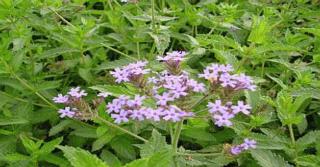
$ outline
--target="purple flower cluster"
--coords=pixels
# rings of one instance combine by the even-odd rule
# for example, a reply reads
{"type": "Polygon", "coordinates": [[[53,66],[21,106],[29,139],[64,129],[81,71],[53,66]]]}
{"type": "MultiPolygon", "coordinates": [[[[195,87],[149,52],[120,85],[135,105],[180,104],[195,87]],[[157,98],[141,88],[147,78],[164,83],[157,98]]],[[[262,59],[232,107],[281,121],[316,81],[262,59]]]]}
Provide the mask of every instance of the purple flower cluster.
{"type": "MultiPolygon", "coordinates": [[[[186,96],[191,92],[204,92],[205,90],[205,85],[194,80],[189,78],[188,73],[184,72],[183,71],[181,75],[174,75],[166,71],[163,71],[163,72],[159,74],[155,77],[149,79],[149,83],[153,83],[154,84],[153,88],[153,92],[157,100],[173,101],[174,100],[181,97],[186,96]],[[160,95],[157,93],[160,88],[165,88],[167,91],[160,95]]],[[[166,104],[162,104],[160,105],[164,105],[166,104]]]]}
{"type": "Polygon", "coordinates": [[[168,66],[174,68],[178,68],[180,64],[180,62],[184,60],[184,58],[187,53],[184,51],[172,51],[174,52],[169,52],[164,56],[159,56],[158,55],[157,60],[165,62],[168,66]]]}
{"type": "Polygon", "coordinates": [[[216,125],[220,127],[222,126],[226,126],[228,127],[233,125],[230,119],[234,118],[236,114],[240,113],[241,112],[246,115],[249,115],[250,113],[251,107],[243,102],[244,101],[238,101],[238,104],[236,105],[232,105],[232,102],[227,102],[224,106],[221,101],[222,100],[217,100],[213,103],[209,102],[208,104],[209,112],[212,116],[216,125]]]}
{"type": "Polygon", "coordinates": [[[146,74],[150,72],[150,69],[144,69],[148,62],[146,61],[139,61],[135,63],[132,63],[122,68],[115,68],[111,73],[114,78],[116,78],[116,82],[119,83],[123,82],[136,81],[140,79],[142,75],[146,74]]]}
{"type": "MultiPolygon", "coordinates": [[[[87,93],[83,90],[80,89],[80,87],[75,87],[77,88],[71,88],[67,94],[67,95],[58,94],[58,96],[53,98],[53,100],[55,103],[69,105],[67,106],[72,106],[72,104],[80,100],[81,97],[87,96],[87,93]]],[[[61,109],[57,112],[59,113],[61,118],[67,117],[72,118],[75,116],[77,109],[78,108],[70,107],[66,107],[63,109],[61,109]]]]}
{"type": "Polygon", "coordinates": [[[115,121],[115,123],[119,124],[124,122],[128,122],[130,119],[135,120],[141,121],[146,120],[156,121],[157,122],[161,120],[169,121],[174,122],[180,121],[182,118],[192,116],[192,113],[187,112],[183,111],[176,106],[172,105],[166,106],[162,106],[155,109],[148,107],[146,107],[142,106],[145,96],[141,96],[137,95],[133,98],[135,99],[130,99],[130,97],[122,95],[111,102],[107,104],[107,111],[115,121]]]}
{"type": "Polygon", "coordinates": [[[257,86],[253,84],[253,79],[252,81],[251,77],[247,76],[244,74],[231,74],[234,70],[230,64],[225,65],[211,64],[211,65],[205,68],[204,73],[200,74],[199,73],[199,77],[204,78],[208,80],[212,83],[221,85],[222,87],[234,90],[255,90],[257,86]]]}
{"type": "Polygon", "coordinates": [[[246,138],[242,144],[236,145],[231,147],[230,152],[231,154],[236,155],[240,154],[241,153],[246,150],[251,149],[255,149],[256,147],[256,142],[255,140],[251,140],[246,138]]]}

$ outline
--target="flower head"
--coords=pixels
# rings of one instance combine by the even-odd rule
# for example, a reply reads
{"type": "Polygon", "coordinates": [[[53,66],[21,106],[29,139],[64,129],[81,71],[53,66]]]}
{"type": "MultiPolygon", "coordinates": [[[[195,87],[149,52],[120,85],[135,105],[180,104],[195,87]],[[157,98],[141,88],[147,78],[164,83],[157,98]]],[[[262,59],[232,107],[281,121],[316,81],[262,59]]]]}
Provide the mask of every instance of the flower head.
{"type": "Polygon", "coordinates": [[[64,109],[60,109],[59,108],[58,113],[60,113],[60,117],[62,118],[67,117],[72,118],[76,115],[75,114],[76,109],[75,108],[71,109],[70,107],[65,107],[64,109]]]}
{"type": "Polygon", "coordinates": [[[87,93],[83,90],[80,89],[80,87],[75,87],[77,88],[71,88],[69,92],[68,93],[69,95],[73,97],[80,98],[83,96],[87,96],[87,93]]]}
{"type": "Polygon", "coordinates": [[[144,69],[148,62],[146,61],[139,61],[135,63],[130,63],[130,64],[121,68],[116,68],[114,71],[110,72],[113,77],[116,78],[116,82],[119,83],[124,82],[135,81],[140,80],[138,79],[142,77],[142,75],[149,73],[150,69],[144,69]]]}
{"type": "Polygon", "coordinates": [[[65,95],[59,94],[58,95],[58,96],[53,98],[53,101],[56,103],[62,103],[63,104],[68,102],[69,98],[69,96],[67,95],[63,96],[65,95]]]}
{"type": "Polygon", "coordinates": [[[101,92],[96,96],[105,98],[111,95],[111,93],[107,92],[101,92]]]}
{"type": "Polygon", "coordinates": [[[244,143],[237,145],[232,146],[230,150],[230,153],[234,155],[237,155],[241,153],[246,150],[251,149],[255,149],[256,147],[256,141],[252,139],[253,140],[251,140],[247,138],[245,140],[244,138],[244,143]]]}

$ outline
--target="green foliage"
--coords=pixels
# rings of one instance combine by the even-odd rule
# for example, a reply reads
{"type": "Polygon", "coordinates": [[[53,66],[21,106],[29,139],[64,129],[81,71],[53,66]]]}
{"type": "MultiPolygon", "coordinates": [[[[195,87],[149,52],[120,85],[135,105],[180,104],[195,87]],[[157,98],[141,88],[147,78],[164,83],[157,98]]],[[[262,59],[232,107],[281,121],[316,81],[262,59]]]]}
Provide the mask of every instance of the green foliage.
{"type": "MultiPolygon", "coordinates": [[[[123,3],[118,0],[76,0],[52,1],[34,0],[30,1],[16,0],[1,0],[0,6],[0,166],[18,167],[49,166],[98,166],[127,167],[173,166],[172,162],[178,162],[181,167],[196,166],[267,166],[320,166],[319,154],[320,102],[320,51],[319,0],[301,0],[292,1],[278,0],[266,1],[190,0],[157,0],[153,11],[151,1],[141,0],[136,3],[123,3]],[[116,84],[110,73],[112,69],[140,60],[148,60],[150,68],[160,70],[164,68],[156,60],[156,56],[172,50],[184,50],[189,53],[183,65],[192,76],[196,76],[207,65],[213,62],[228,63],[234,66],[237,73],[245,73],[252,76],[259,88],[257,91],[235,94],[232,101],[247,99],[252,108],[252,115],[248,117],[235,117],[233,128],[216,128],[208,117],[206,102],[217,99],[216,95],[211,95],[192,110],[198,117],[185,121],[180,136],[178,151],[188,154],[222,153],[216,156],[193,156],[177,155],[172,151],[171,134],[174,126],[163,123],[130,123],[121,125],[122,128],[145,138],[150,138],[146,144],[131,137],[119,129],[107,127],[100,121],[82,121],[70,119],[60,119],[56,111],[61,106],[53,104],[51,99],[59,93],[66,93],[70,87],[80,86],[93,94],[103,90],[109,92],[113,95],[107,98],[103,105],[120,95],[132,96],[143,91],[130,84],[116,84]],[[251,138],[257,140],[257,149],[237,156],[229,155],[229,144],[237,143],[244,138],[251,138]],[[62,151],[54,149],[58,146],[62,151]]],[[[112,119],[105,113],[105,108],[102,104],[99,108],[99,115],[108,121],[112,119]]],[[[202,97],[193,97],[187,102],[194,103],[202,97]]],[[[147,105],[152,106],[156,103],[151,100],[146,100],[147,105]]],[[[90,101],[93,97],[89,96],[86,100],[90,101]]]]}
{"type": "Polygon", "coordinates": [[[251,153],[252,157],[257,160],[259,165],[261,165],[263,167],[289,167],[292,166],[288,164],[284,159],[284,158],[279,155],[276,154],[271,152],[272,151],[264,150],[252,150],[251,153]]]}
{"type": "Polygon", "coordinates": [[[69,161],[73,167],[80,167],[84,166],[91,167],[108,167],[104,162],[94,155],[93,155],[87,151],[83,150],[83,149],[66,146],[59,146],[58,148],[62,150],[64,153],[64,155],[69,161]]]}

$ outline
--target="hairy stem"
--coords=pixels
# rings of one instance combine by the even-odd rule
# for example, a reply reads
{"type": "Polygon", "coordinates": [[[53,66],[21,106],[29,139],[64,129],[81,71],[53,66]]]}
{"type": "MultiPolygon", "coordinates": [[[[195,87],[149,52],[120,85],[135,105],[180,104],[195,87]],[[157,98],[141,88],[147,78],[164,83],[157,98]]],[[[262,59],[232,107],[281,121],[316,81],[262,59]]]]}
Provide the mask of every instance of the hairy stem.
{"type": "Polygon", "coordinates": [[[180,137],[181,129],[182,131],[183,120],[182,120],[179,122],[178,123],[175,130],[172,141],[173,141],[172,143],[173,151],[176,152],[177,152],[178,146],[178,142],[180,137]]]}
{"type": "Polygon", "coordinates": [[[175,154],[182,156],[192,156],[190,157],[195,156],[199,157],[212,156],[218,156],[223,154],[221,153],[184,153],[178,152],[175,154]]]}
{"type": "Polygon", "coordinates": [[[151,0],[151,4],[152,8],[151,6],[152,10],[152,30],[155,32],[156,25],[155,27],[156,23],[155,22],[155,0],[151,0]]]}
{"type": "Polygon", "coordinates": [[[147,140],[146,139],[135,134],[121,127],[106,120],[99,116],[96,116],[95,118],[100,121],[107,125],[108,126],[116,129],[133,137],[146,143],[149,141],[147,140]]]}
{"type": "Polygon", "coordinates": [[[292,124],[289,124],[288,126],[291,140],[293,145],[294,143],[295,145],[295,139],[293,129],[292,124]]]}

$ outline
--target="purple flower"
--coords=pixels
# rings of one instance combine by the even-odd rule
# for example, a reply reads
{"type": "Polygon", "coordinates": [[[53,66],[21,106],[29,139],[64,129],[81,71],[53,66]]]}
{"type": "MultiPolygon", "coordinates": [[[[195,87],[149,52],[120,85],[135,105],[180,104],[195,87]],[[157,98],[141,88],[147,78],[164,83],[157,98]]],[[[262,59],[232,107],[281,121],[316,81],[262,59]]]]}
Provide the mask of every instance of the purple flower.
{"type": "Polygon", "coordinates": [[[110,72],[113,77],[117,79],[115,81],[118,83],[124,82],[128,82],[129,80],[128,75],[129,77],[129,73],[125,70],[123,70],[119,68],[115,68],[114,71],[110,72]]]}
{"type": "Polygon", "coordinates": [[[250,90],[254,91],[256,89],[256,85],[253,84],[253,79],[252,81],[251,77],[247,76],[244,74],[240,74],[238,75],[234,75],[234,77],[233,77],[236,83],[236,85],[235,89],[238,90],[244,89],[246,90],[250,90]]]}
{"type": "Polygon", "coordinates": [[[158,110],[148,109],[147,109],[145,113],[146,118],[150,120],[156,121],[156,122],[160,121],[160,114],[156,111],[158,110]]]}
{"type": "Polygon", "coordinates": [[[118,124],[122,123],[123,122],[128,122],[129,121],[128,116],[128,112],[127,112],[123,110],[124,111],[122,111],[118,114],[111,114],[111,117],[116,120],[114,122],[118,124]]]}
{"type": "Polygon", "coordinates": [[[183,60],[186,54],[186,52],[182,51],[172,51],[174,52],[169,52],[165,54],[167,55],[163,57],[159,56],[158,55],[157,60],[162,61],[170,62],[168,61],[181,62],[183,60]]]}
{"type": "Polygon", "coordinates": [[[135,96],[134,100],[128,100],[127,105],[130,107],[136,107],[141,106],[143,101],[145,98],[145,96],[143,96],[135,95],[135,96]]]}
{"type": "Polygon", "coordinates": [[[147,109],[136,109],[138,110],[133,110],[131,116],[130,114],[130,118],[135,119],[133,120],[143,121],[145,118],[145,116],[144,116],[147,109]]]}
{"type": "Polygon", "coordinates": [[[221,100],[216,100],[215,103],[213,103],[209,102],[207,106],[209,107],[209,112],[212,113],[216,113],[218,112],[223,113],[227,112],[227,110],[228,108],[222,105],[222,104],[221,100]]]}
{"type": "Polygon", "coordinates": [[[222,115],[216,114],[214,115],[213,116],[215,124],[216,125],[220,127],[225,126],[229,127],[233,125],[233,123],[229,120],[235,116],[232,114],[224,114],[222,115]]]}
{"type": "Polygon", "coordinates": [[[245,105],[243,101],[238,101],[238,105],[236,106],[232,106],[231,109],[232,107],[232,112],[235,114],[239,113],[240,112],[241,112],[246,115],[249,115],[250,113],[251,107],[249,105],[245,105]]]}
{"type": "Polygon", "coordinates": [[[240,145],[242,146],[244,150],[249,150],[247,149],[254,148],[252,149],[256,148],[256,141],[255,140],[251,140],[247,138],[245,140],[244,138],[244,143],[240,145]]]}
{"type": "Polygon", "coordinates": [[[255,140],[251,140],[246,138],[245,140],[244,138],[244,143],[237,145],[231,147],[230,152],[231,154],[236,155],[240,154],[241,153],[246,150],[251,149],[255,149],[256,147],[256,142],[255,140]]]}
{"type": "Polygon", "coordinates": [[[222,86],[224,87],[228,87],[233,88],[235,87],[237,82],[234,80],[233,81],[233,76],[229,75],[231,74],[226,73],[224,74],[222,74],[219,79],[219,82],[220,80],[222,86]]]}
{"type": "Polygon", "coordinates": [[[171,90],[170,93],[173,99],[174,98],[180,98],[182,96],[186,96],[187,94],[187,92],[185,92],[187,88],[185,87],[176,87],[176,88],[171,90]]]}
{"type": "Polygon", "coordinates": [[[139,61],[135,63],[130,63],[130,64],[121,68],[115,68],[114,71],[110,72],[113,77],[116,78],[116,82],[118,83],[131,81],[135,81],[139,80],[140,77],[145,74],[149,73],[150,71],[149,69],[145,69],[143,68],[147,65],[147,61],[139,61]]]}
{"type": "Polygon", "coordinates": [[[157,105],[163,106],[167,105],[168,100],[169,101],[171,101],[175,100],[171,97],[170,97],[169,93],[166,92],[161,95],[155,95],[155,97],[157,100],[157,105]]]}
{"type": "Polygon", "coordinates": [[[68,102],[69,98],[69,96],[67,95],[63,96],[62,94],[58,94],[58,96],[53,98],[53,101],[56,103],[62,103],[63,104],[68,102]]]}
{"type": "Polygon", "coordinates": [[[205,85],[203,83],[199,83],[196,81],[192,79],[191,79],[189,80],[188,81],[188,86],[191,87],[194,92],[205,92],[205,85]]]}
{"type": "Polygon", "coordinates": [[[68,93],[69,95],[73,97],[80,98],[83,96],[87,96],[87,93],[83,90],[80,89],[80,87],[75,87],[77,88],[71,88],[69,92],[68,93]]]}
{"type": "Polygon", "coordinates": [[[73,107],[72,111],[70,107],[65,107],[64,109],[60,109],[59,108],[58,113],[60,113],[60,117],[62,118],[66,117],[73,118],[75,114],[76,109],[74,108],[73,107]]]}
{"type": "Polygon", "coordinates": [[[166,110],[167,112],[165,116],[162,118],[167,121],[177,122],[181,120],[180,115],[177,113],[170,110],[166,110]]]}
{"type": "Polygon", "coordinates": [[[244,150],[241,149],[243,148],[237,145],[236,146],[232,146],[230,150],[230,153],[234,155],[238,155],[239,154],[244,150]]]}
{"type": "Polygon", "coordinates": [[[101,92],[96,96],[105,98],[111,95],[111,93],[107,92],[101,92]]]}

